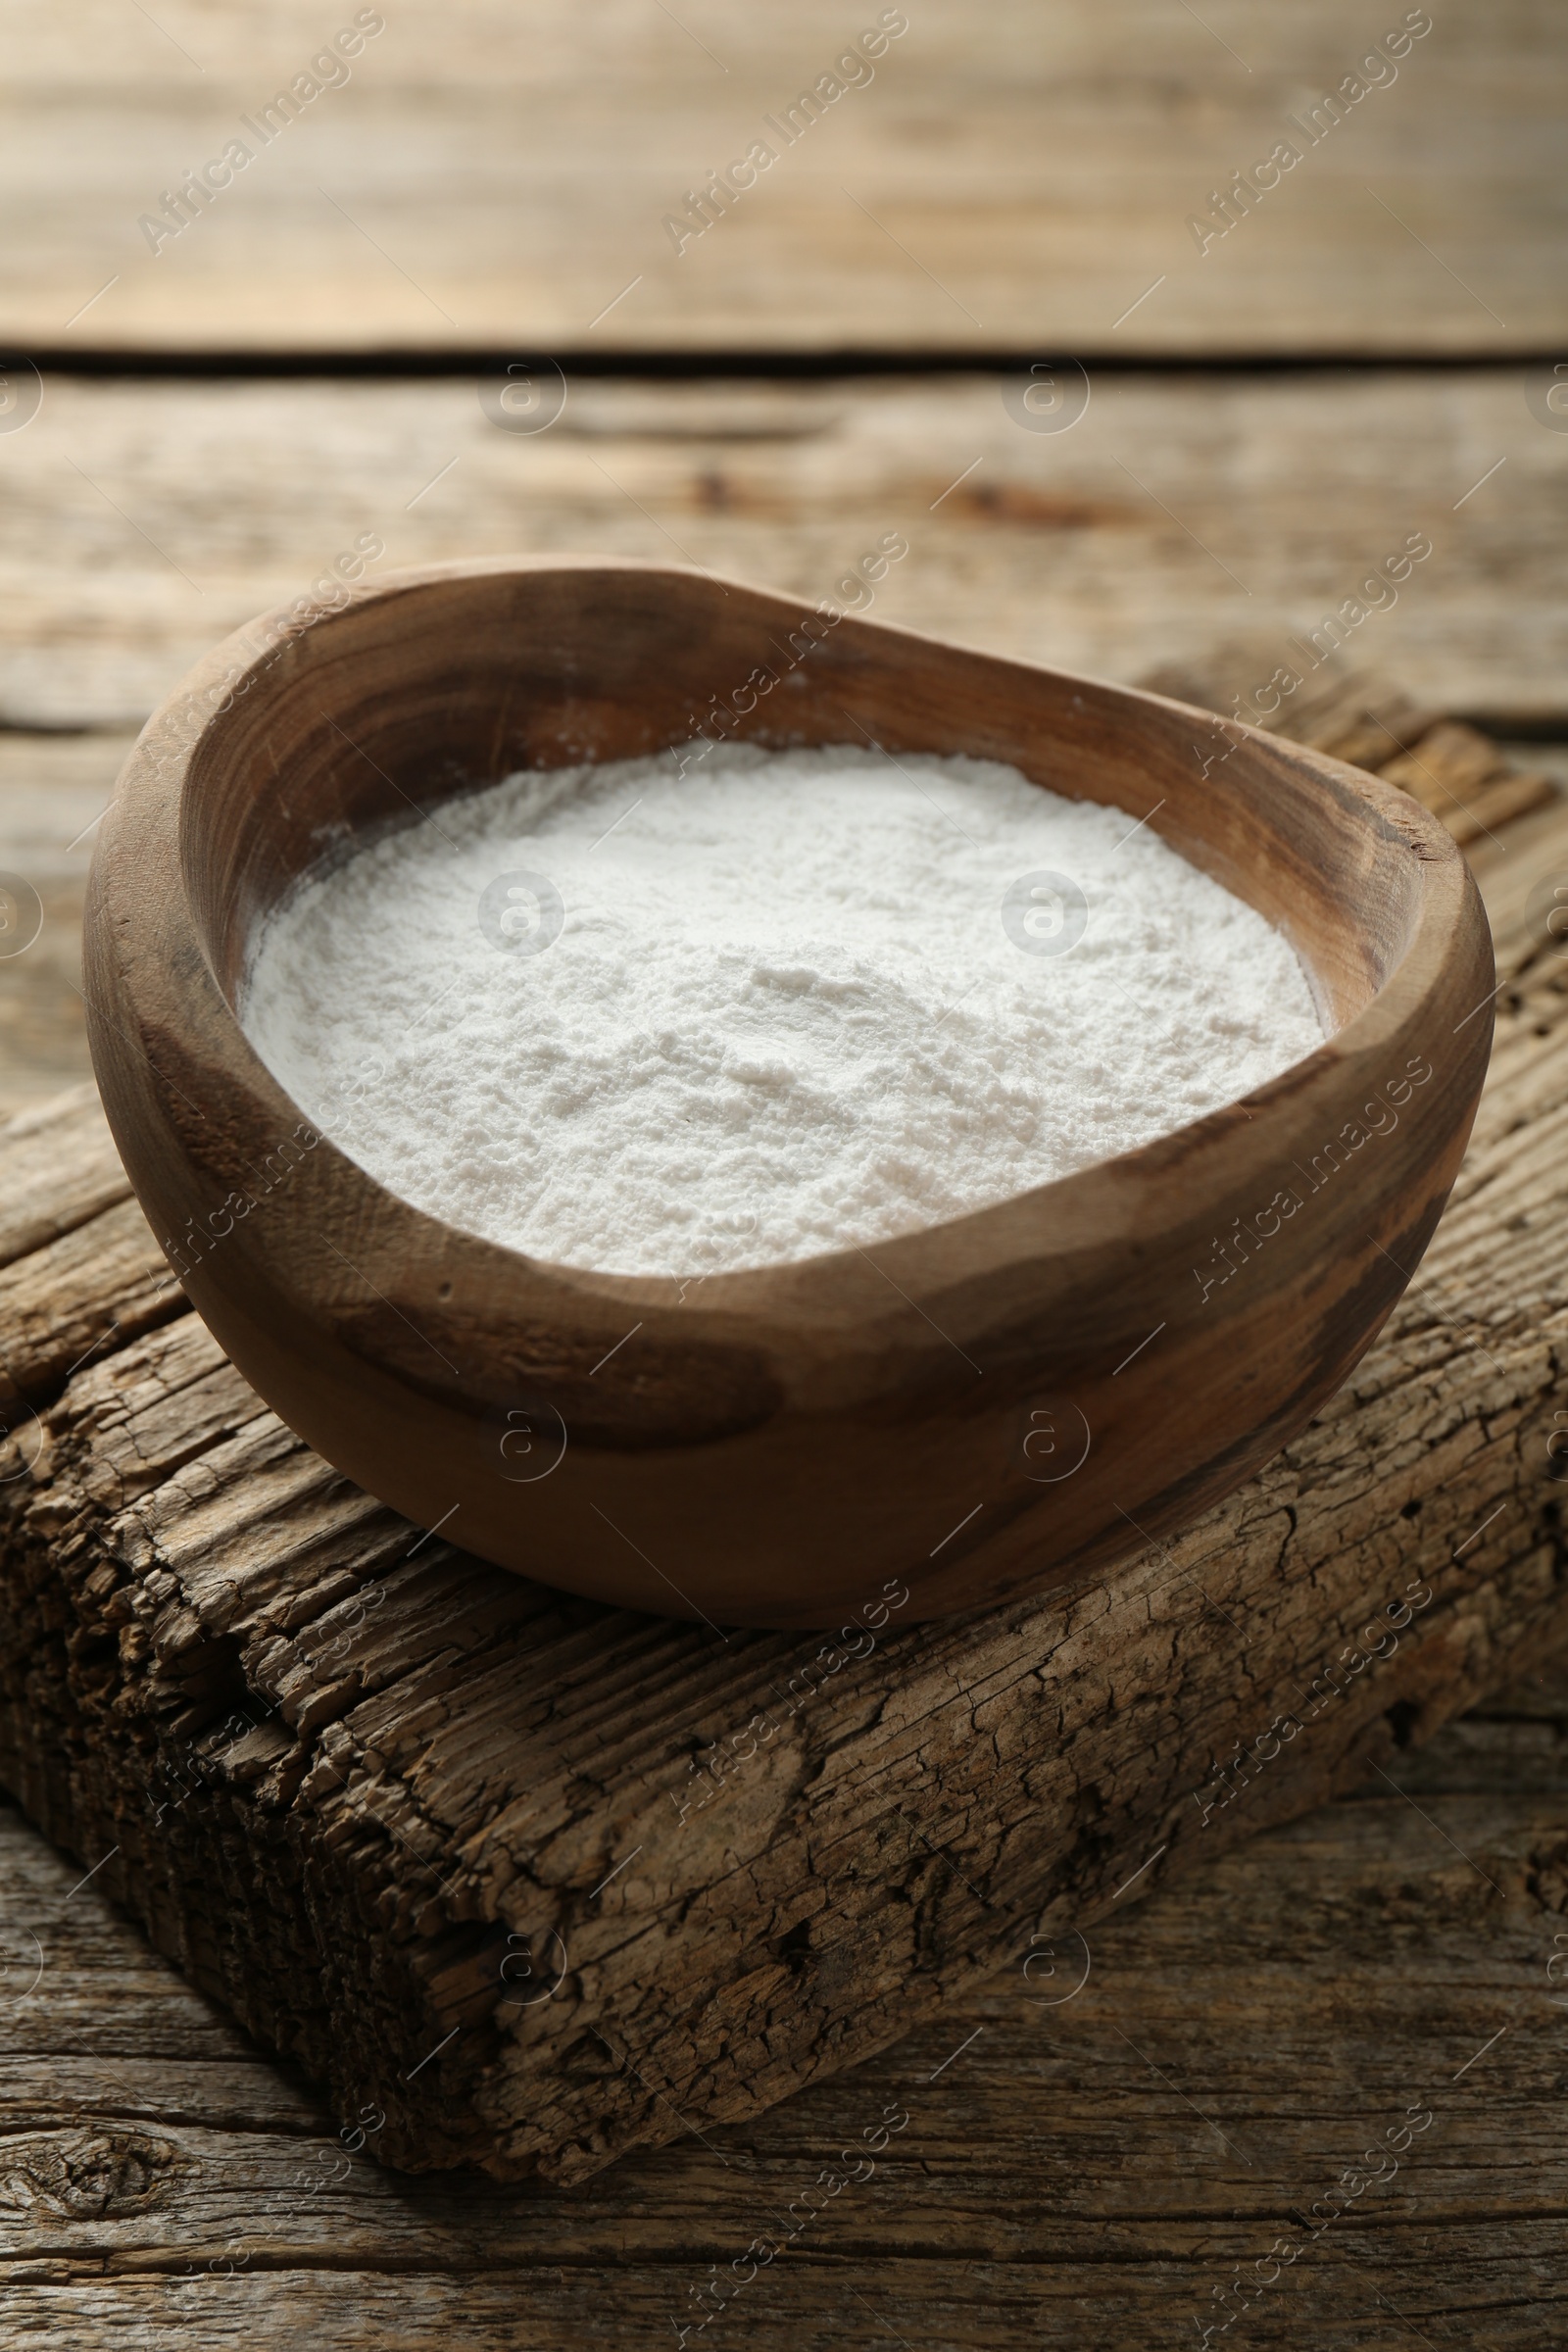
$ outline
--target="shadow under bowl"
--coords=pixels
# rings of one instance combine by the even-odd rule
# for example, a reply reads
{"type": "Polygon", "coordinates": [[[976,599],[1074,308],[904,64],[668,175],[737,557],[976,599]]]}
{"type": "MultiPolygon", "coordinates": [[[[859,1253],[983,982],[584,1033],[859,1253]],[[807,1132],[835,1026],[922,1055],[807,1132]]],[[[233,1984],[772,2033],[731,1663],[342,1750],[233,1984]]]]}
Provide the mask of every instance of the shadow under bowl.
{"type": "Polygon", "coordinates": [[[1152,695],[986,655],[689,571],[628,562],[497,559],[404,572],[293,636],[279,612],[217,647],[150,720],[122,774],[95,853],[85,931],[92,1054],[114,1134],[144,1210],[198,1310],[258,1394],[326,1460],[417,1523],[505,1567],[611,1603],[728,1624],[876,1627],[1030,1594],[1108,1565],[1223,1497],[1302,1427],[1373,1341],[1431,1236],[1467,1141],[1490,1049],[1491,938],[1469,870],[1443,825],[1395,788],[1305,749],[1152,695]],[[876,1246],[682,1283],[564,1268],[461,1231],[403,1202],[311,1127],[242,1034],[234,1004],[256,923],[301,874],[348,842],[517,769],[644,756],[686,740],[719,709],[726,737],[782,748],[871,739],[886,750],[998,759],[1055,791],[1122,808],[1276,924],[1297,950],[1325,1021],[1325,1045],[1253,1094],[1144,1148],[986,1208],[876,1246]]]}

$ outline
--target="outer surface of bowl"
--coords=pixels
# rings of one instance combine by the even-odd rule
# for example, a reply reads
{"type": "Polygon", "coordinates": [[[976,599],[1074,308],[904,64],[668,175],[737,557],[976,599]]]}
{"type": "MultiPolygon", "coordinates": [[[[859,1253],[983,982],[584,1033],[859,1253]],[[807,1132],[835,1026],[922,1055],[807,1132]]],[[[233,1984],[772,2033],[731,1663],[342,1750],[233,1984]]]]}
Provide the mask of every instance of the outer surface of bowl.
{"type": "Polygon", "coordinates": [[[262,1396],[326,1459],[421,1525],[539,1580],[656,1612],[790,1628],[939,1613],[1034,1591],[1124,1554],[1227,1494],[1304,1424],[1375,1337],[1430,1237],[1463,1152],[1490,1048],[1491,943],[1474,885],[1448,833],[1407,797],[1333,760],[1157,698],[994,658],[699,575],[634,564],[514,560],[448,565],[392,579],[260,660],[244,634],[218,648],[148,723],[100,833],[85,926],[92,1054],[117,1142],[154,1230],[207,1323],[262,1396]],[[728,736],[778,744],[850,741],[1008,760],[1037,781],[1142,815],[1291,935],[1336,1032],[1320,1051],[1252,1096],[1143,1150],[961,1219],[877,1246],[694,1283],[582,1274],[459,1233],[399,1201],[315,1131],[250,1050],[231,1008],[250,925],[296,874],[348,833],[520,767],[649,753],[690,736],[705,719],[728,736]]]}

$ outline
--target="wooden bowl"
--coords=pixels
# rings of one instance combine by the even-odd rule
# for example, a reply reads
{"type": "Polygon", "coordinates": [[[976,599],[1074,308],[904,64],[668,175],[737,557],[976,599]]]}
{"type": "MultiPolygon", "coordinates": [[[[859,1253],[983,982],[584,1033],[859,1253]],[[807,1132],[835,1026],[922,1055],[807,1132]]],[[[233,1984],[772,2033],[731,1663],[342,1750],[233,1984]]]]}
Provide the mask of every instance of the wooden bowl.
{"type": "Polygon", "coordinates": [[[727,1624],[814,1627],[901,1623],[1033,1592],[1112,1560],[1218,1500],[1298,1431],[1368,1348],[1428,1242],[1460,1160],[1489,1054],[1494,963],[1479,896],[1448,833],[1410,798],[1336,760],[1154,696],[985,655],[694,572],[631,563],[549,558],[464,562],[390,577],[268,655],[286,614],[219,646],[153,716],[129,759],[97,844],[85,931],[92,1054],[114,1132],[146,1213],[201,1314],[259,1394],[327,1460],[416,1522],[505,1566],[607,1601],[727,1624]],[[874,739],[891,750],[992,757],[1045,785],[1125,808],[1283,929],[1309,974],[1331,1041],[1254,1094],[1141,1150],[905,1238],[689,1284],[563,1268],[469,1235],[406,1205],[315,1132],[249,1047],[232,1009],[252,925],[332,844],[514,769],[655,753],[722,708],[726,734],[778,746],[874,739]]]}

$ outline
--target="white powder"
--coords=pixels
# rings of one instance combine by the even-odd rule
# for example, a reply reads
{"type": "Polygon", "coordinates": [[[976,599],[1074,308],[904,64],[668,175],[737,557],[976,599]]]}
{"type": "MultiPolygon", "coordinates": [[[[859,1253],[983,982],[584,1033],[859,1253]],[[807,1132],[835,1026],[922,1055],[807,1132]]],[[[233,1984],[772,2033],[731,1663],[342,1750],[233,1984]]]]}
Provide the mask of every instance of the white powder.
{"type": "Polygon", "coordinates": [[[414,821],[297,887],[261,930],[241,1013],[255,1050],[313,1120],[387,1189],[436,1217],[549,1261],[627,1273],[694,1276],[870,1243],[985,1206],[1147,1142],[1241,1096],[1318,1047],[1324,1035],[1295,953],[1266,921],[1120,810],[1060,798],[995,762],[836,749],[776,754],[732,747],[678,775],[672,757],[516,775],[414,821]]]}

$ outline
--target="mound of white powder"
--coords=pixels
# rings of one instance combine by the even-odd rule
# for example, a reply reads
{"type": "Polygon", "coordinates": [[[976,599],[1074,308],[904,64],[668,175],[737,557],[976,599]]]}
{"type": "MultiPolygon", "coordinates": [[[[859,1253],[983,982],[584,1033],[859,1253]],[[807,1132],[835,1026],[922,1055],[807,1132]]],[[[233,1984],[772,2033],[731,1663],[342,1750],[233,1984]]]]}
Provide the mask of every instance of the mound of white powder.
{"type": "Polygon", "coordinates": [[[1295,953],[1267,922],[1121,811],[1045,792],[1001,763],[836,749],[776,754],[733,747],[677,775],[674,758],[519,774],[416,820],[300,884],[260,930],[241,1002],[243,1027],[267,1065],[316,1124],[391,1192],[450,1223],[550,1261],[624,1273],[694,1276],[868,1244],[978,1208],[1140,1145],[1242,1095],[1317,1048],[1324,1035],[1295,953]]]}

